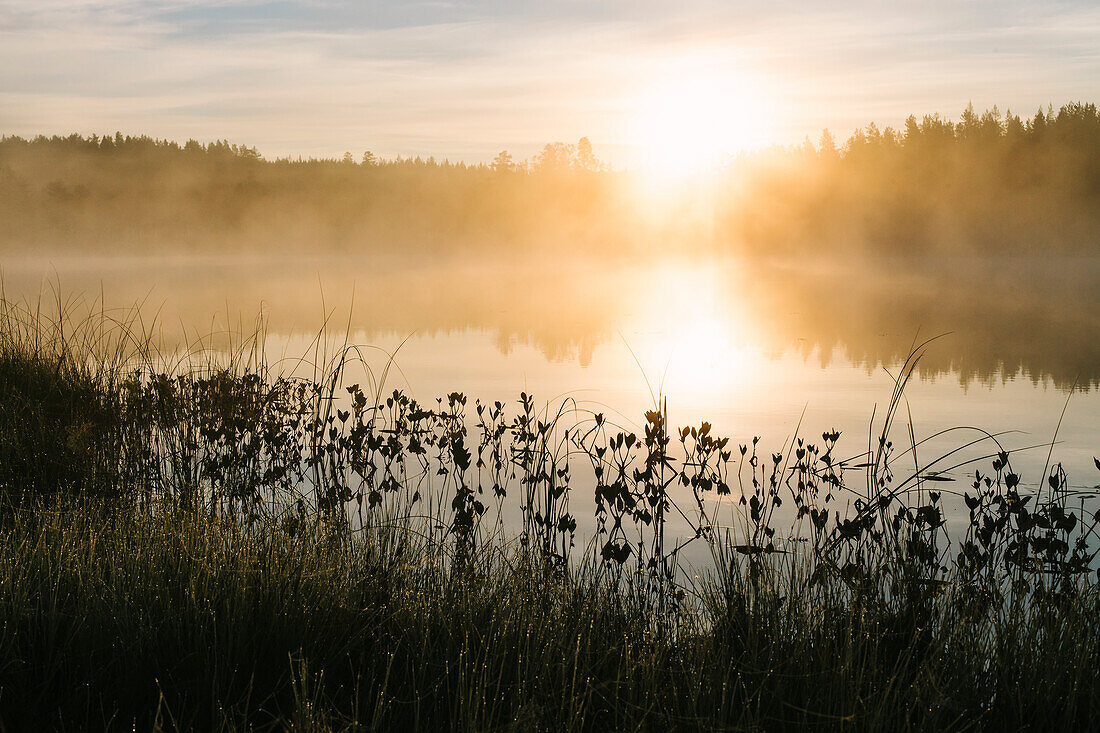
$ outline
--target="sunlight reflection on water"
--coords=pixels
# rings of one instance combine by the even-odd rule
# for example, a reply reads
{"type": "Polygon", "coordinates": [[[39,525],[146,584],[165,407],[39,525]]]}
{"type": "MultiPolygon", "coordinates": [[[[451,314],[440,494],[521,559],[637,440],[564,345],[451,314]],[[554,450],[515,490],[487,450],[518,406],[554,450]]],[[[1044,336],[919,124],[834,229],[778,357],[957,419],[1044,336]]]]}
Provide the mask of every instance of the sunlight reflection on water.
{"type": "MultiPolygon", "coordinates": [[[[976,296],[942,281],[931,296],[913,276],[879,277],[790,264],[774,269],[728,259],[667,262],[497,263],[444,261],[426,265],[326,258],[322,259],[176,258],[38,260],[24,258],[3,262],[6,297],[50,300],[50,286],[122,307],[143,300],[146,317],[156,312],[166,350],[232,323],[247,333],[262,309],[267,326],[266,354],[289,370],[307,353],[327,314],[330,349],[344,339],[374,347],[362,353],[376,376],[387,366],[386,354],[397,352],[386,382],[426,402],[456,390],[487,400],[513,400],[524,390],[543,402],[571,398],[584,410],[606,412],[635,430],[659,396],[666,397],[673,426],[712,422],[718,432],[742,443],[759,434],[768,450],[777,450],[797,433],[811,438],[835,427],[844,433],[841,443],[852,455],[866,448],[871,418],[890,400],[891,374],[919,335],[956,331],[930,345],[923,370],[906,392],[917,439],[956,425],[1019,431],[1002,439],[1008,448],[1051,442],[1074,375],[1087,387],[1100,376],[1099,334],[1085,304],[1066,297],[1061,279],[1046,288],[1031,275],[1033,299],[976,296]]],[[[1091,457],[1100,445],[1100,398],[1094,390],[1073,393],[1053,452],[1078,488],[1098,483],[1091,457]]],[[[1019,456],[1018,472],[1037,481],[1048,451],[1037,448],[1019,456]]],[[[953,435],[923,447],[928,456],[952,447],[953,435]]],[[[1092,272],[1075,262],[1064,275],[1092,272]]]]}

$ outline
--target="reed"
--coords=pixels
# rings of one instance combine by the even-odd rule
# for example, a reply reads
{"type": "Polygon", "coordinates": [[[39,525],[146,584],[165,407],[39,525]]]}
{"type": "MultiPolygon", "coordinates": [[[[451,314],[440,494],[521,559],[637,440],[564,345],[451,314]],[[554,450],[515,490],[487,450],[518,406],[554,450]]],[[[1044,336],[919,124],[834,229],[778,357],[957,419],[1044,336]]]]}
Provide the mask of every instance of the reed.
{"type": "Polygon", "coordinates": [[[927,345],[914,349],[866,451],[844,458],[837,431],[812,441],[798,436],[775,454],[716,435],[710,424],[672,429],[662,401],[647,413],[640,435],[567,401],[541,407],[527,394],[515,405],[473,403],[457,392],[426,406],[384,387],[385,375],[346,385],[359,349],[315,343],[309,378],[282,373],[263,358],[262,329],[223,348],[163,356],[133,318],[60,306],[56,317],[5,302],[0,317],[0,719],[5,728],[252,729],[607,729],[848,727],[861,729],[1086,727],[1099,719],[1097,517],[1085,514],[1057,463],[1033,486],[1017,475],[995,435],[979,433],[990,463],[952,500],[958,457],[950,453],[923,462],[912,431],[895,447],[905,387],[927,345]],[[687,547],[703,547],[709,563],[690,569],[681,559],[687,547]],[[965,512],[964,532],[947,533],[946,520],[952,511],[965,512]],[[586,490],[595,507],[590,520],[576,513],[586,490]]]}

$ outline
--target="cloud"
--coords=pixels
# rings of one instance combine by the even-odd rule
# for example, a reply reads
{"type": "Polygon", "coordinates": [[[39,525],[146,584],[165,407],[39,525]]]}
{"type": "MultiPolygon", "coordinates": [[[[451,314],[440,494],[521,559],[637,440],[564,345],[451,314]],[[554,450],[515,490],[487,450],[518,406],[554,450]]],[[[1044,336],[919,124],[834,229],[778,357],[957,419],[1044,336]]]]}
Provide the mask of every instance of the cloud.
{"type": "Polygon", "coordinates": [[[893,125],[910,112],[957,112],[967,103],[1031,109],[1041,103],[1100,97],[1100,11],[1086,3],[1051,6],[1026,3],[933,3],[896,7],[855,1],[812,11],[797,3],[623,3],[589,2],[519,3],[498,1],[394,3],[181,1],[0,0],[0,131],[18,134],[121,131],[175,138],[229,138],[257,146],[266,154],[336,155],[345,150],[486,160],[503,147],[527,156],[549,141],[591,136],[599,151],[620,142],[636,89],[678,57],[706,57],[718,73],[751,77],[768,97],[750,101],[770,119],[776,142],[793,142],[826,126],[843,134],[871,120],[893,125]]]}

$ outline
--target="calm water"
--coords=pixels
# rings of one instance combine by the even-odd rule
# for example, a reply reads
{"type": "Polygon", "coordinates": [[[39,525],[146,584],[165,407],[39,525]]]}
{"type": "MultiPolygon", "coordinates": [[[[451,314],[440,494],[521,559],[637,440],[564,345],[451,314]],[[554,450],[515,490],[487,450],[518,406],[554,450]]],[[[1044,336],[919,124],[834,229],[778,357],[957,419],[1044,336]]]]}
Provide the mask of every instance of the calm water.
{"type": "MultiPolygon", "coordinates": [[[[937,335],[907,393],[916,438],[958,425],[1011,432],[1000,439],[1008,449],[1050,442],[1069,398],[1052,459],[1064,463],[1072,485],[1084,489],[1100,482],[1092,457],[1100,452],[1100,325],[1098,321],[1100,262],[1091,260],[1055,263],[1017,262],[1010,266],[967,261],[937,263],[934,275],[917,275],[905,262],[876,267],[710,260],[648,262],[596,258],[586,263],[470,261],[459,255],[429,262],[385,262],[363,257],[268,260],[241,258],[7,258],[2,261],[6,297],[51,300],[55,290],[120,308],[142,302],[142,319],[156,323],[167,352],[225,327],[252,330],[261,312],[268,329],[267,356],[294,370],[324,323],[331,338],[376,347],[362,351],[367,366],[378,376],[396,351],[386,382],[426,402],[456,390],[487,400],[514,400],[523,389],[540,401],[573,398],[581,409],[606,412],[626,425],[638,425],[658,394],[666,396],[671,423],[678,426],[708,421],[738,443],[760,435],[764,451],[779,450],[797,431],[811,438],[832,427],[843,431],[842,453],[854,455],[867,446],[870,423],[889,401],[897,368],[915,343],[937,335]]],[[[1040,447],[1014,456],[1016,470],[1037,483],[1048,451],[1040,447]]],[[[974,438],[975,432],[957,431],[922,448],[921,461],[974,438]]],[[[965,453],[967,459],[994,450],[991,445],[965,453]]],[[[894,439],[909,441],[902,423],[894,439]]]]}

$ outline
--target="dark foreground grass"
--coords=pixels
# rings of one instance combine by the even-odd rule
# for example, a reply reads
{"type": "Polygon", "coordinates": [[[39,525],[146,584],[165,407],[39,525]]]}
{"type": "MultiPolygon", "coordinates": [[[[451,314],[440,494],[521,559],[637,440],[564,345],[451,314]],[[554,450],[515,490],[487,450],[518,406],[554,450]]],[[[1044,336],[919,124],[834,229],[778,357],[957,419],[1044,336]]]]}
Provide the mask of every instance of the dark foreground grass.
{"type": "Polygon", "coordinates": [[[82,334],[8,311],[0,342],[0,713],[3,729],[276,730],[422,729],[426,730],[911,729],[1088,729],[1100,724],[1100,598],[1092,567],[1095,521],[1068,510],[1065,480],[1056,466],[1043,487],[1026,493],[1003,451],[963,495],[970,529],[952,542],[944,533],[943,475],[924,467],[908,478],[895,477],[886,437],[851,468],[867,485],[849,489],[844,462],[832,457],[836,433],[769,457],[710,435],[709,425],[669,435],[661,410],[651,412],[643,436],[611,429],[601,415],[560,426],[525,396],[516,415],[505,420],[502,406],[478,407],[476,429],[465,419],[459,394],[428,411],[398,395],[381,401],[350,384],[341,403],[340,363],[311,381],[283,380],[244,360],[172,376],[157,373],[99,324],[82,334]],[[572,473],[587,465],[595,478],[597,531],[590,549],[571,547],[577,524],[568,506],[572,473]],[[714,563],[690,582],[676,560],[681,541],[705,543],[714,563]],[[688,540],[673,536],[668,514],[690,514],[688,540]],[[509,501],[518,503],[519,524],[502,529],[509,501]],[[849,512],[837,511],[841,496],[856,497],[849,512]],[[784,501],[793,519],[777,531],[784,501]]]}
{"type": "Polygon", "coordinates": [[[457,575],[420,557],[405,563],[369,542],[331,535],[318,525],[292,535],[276,526],[258,524],[249,531],[203,515],[162,512],[142,516],[102,505],[24,511],[13,517],[3,535],[1,656],[4,724],[12,730],[46,727],[225,729],[256,727],[322,729],[368,727],[442,729],[631,729],[836,726],[883,729],[983,726],[1052,729],[1096,721],[1098,633],[1094,597],[1053,601],[1002,627],[956,616],[950,604],[932,615],[929,628],[914,628],[905,616],[844,601],[845,592],[827,585],[797,597],[777,597],[778,578],[705,590],[697,620],[672,639],[654,638],[645,608],[581,572],[563,578],[513,556],[457,575]]]}
{"type": "Polygon", "coordinates": [[[912,728],[1062,729],[1091,727],[1097,720],[1099,631],[1095,596],[1047,600],[1003,625],[961,615],[955,603],[938,604],[926,627],[914,628],[910,616],[851,602],[844,588],[827,583],[786,598],[777,594],[786,578],[743,579],[704,590],[696,616],[673,638],[656,638],[645,606],[601,583],[595,574],[548,575],[539,565],[506,555],[457,575],[421,556],[407,563],[369,542],[331,535],[318,525],[292,535],[277,526],[258,524],[249,531],[203,515],[162,512],[142,516],[98,504],[25,511],[11,517],[0,541],[0,675],[3,721],[9,731],[50,728],[179,729],[440,729],[623,730],[838,727],[886,730],[912,728]]]}

